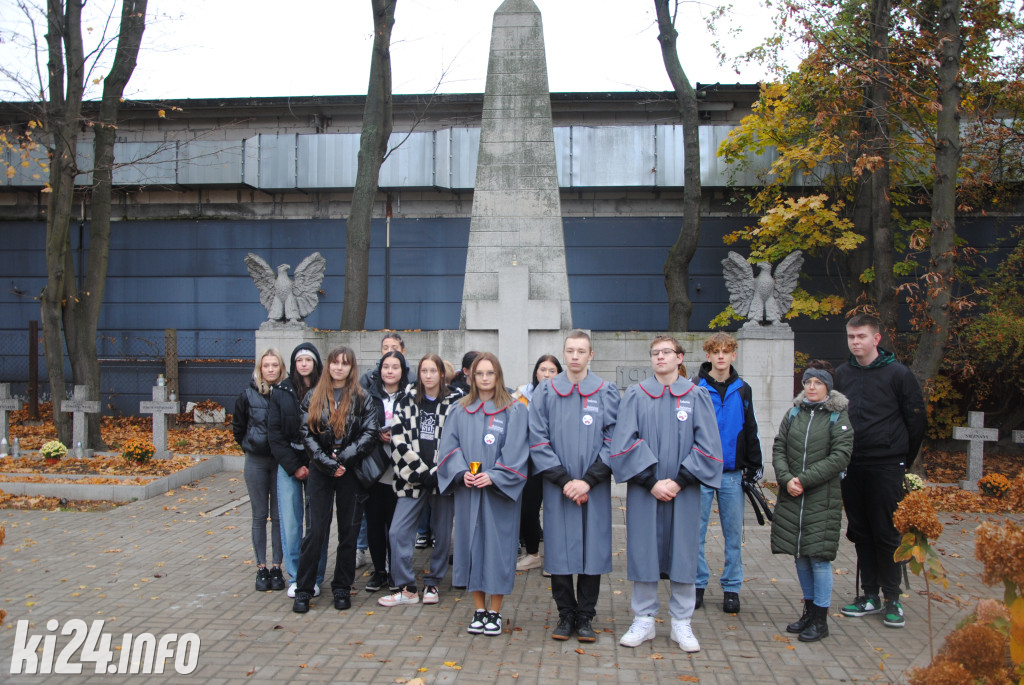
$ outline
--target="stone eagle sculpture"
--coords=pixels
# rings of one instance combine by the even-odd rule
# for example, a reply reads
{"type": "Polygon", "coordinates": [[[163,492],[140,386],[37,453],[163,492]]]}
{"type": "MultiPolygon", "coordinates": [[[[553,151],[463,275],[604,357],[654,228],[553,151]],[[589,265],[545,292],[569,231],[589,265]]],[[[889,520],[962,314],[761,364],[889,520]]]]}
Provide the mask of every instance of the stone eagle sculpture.
{"type": "Polygon", "coordinates": [[[325,273],[326,261],[318,251],[304,258],[295,270],[293,280],[287,275],[291,265],[285,264],[278,266],[276,274],[266,261],[254,253],[249,253],[244,260],[250,274],[260,293],[260,302],[268,310],[268,323],[301,324],[303,319],[313,311],[318,303],[318,292],[325,273]]]}
{"type": "Polygon", "coordinates": [[[784,325],[782,319],[792,305],[792,293],[795,288],[803,261],[802,252],[798,250],[791,253],[778,264],[773,277],[770,262],[758,262],[759,273],[755,277],[752,265],[737,253],[730,251],[722,261],[723,273],[730,296],[730,303],[736,313],[749,320],[744,327],[760,326],[765,320],[772,325],[784,325]]]}

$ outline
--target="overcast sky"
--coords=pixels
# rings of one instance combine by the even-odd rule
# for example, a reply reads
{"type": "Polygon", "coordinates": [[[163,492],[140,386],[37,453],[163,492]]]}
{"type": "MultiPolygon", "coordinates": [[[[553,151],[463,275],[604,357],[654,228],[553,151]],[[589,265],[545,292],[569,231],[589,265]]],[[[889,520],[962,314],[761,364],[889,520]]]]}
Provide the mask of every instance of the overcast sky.
{"type": "MultiPolygon", "coordinates": [[[[151,0],[143,50],[125,96],[134,99],[147,99],[364,94],[366,90],[372,34],[372,19],[369,0],[196,0],[151,0]]],[[[651,0],[534,0],[542,13],[551,91],[626,91],[671,89],[660,55],[653,5],[651,0]]],[[[483,92],[492,17],[501,0],[398,0],[392,46],[394,93],[432,92],[440,81],[441,93],[483,92]]],[[[763,69],[748,66],[739,73],[718,64],[706,18],[712,6],[689,2],[683,6],[684,17],[677,22],[681,59],[691,82],[753,83],[765,77],[763,69]]],[[[744,29],[740,37],[727,39],[732,53],[753,46],[771,30],[771,14],[756,0],[735,0],[729,25],[744,29]]],[[[18,51],[12,33],[28,33],[13,0],[0,0],[0,64],[22,64],[22,73],[34,74],[27,50],[18,51]]],[[[104,18],[93,16],[89,22],[92,37],[102,34],[104,18]]],[[[111,7],[111,0],[90,0],[86,8],[111,7]]],[[[99,97],[99,86],[92,86],[90,97],[99,97]]],[[[2,98],[15,98],[9,91],[2,98]]]]}

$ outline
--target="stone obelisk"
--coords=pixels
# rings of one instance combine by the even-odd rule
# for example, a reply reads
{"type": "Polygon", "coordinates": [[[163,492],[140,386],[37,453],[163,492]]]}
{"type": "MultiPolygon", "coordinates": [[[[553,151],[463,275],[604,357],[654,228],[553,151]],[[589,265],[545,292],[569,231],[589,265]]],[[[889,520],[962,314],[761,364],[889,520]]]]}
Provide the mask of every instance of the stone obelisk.
{"type": "Polygon", "coordinates": [[[544,42],[540,12],[532,0],[505,0],[494,14],[466,268],[461,323],[466,332],[466,349],[495,352],[502,363],[507,385],[526,383],[536,358],[545,353],[560,355],[562,331],[572,328],[572,324],[544,42]]]}

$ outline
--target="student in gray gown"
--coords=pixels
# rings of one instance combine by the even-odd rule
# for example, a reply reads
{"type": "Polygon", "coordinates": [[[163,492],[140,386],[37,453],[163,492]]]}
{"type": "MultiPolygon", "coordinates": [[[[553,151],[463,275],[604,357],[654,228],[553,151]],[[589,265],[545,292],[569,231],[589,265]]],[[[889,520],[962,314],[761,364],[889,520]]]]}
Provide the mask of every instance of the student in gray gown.
{"type": "Polygon", "coordinates": [[[528,429],[527,407],[513,400],[506,389],[500,364],[493,354],[484,352],[475,359],[470,370],[468,395],[448,411],[439,451],[438,484],[441,494],[454,494],[455,505],[453,585],[466,587],[472,594],[475,611],[467,632],[495,636],[502,633],[501,608],[503,597],[513,590],[519,537],[520,495],[525,484],[528,455],[527,433],[528,429]],[[489,611],[485,602],[488,593],[490,597],[489,611]]]}
{"type": "Polygon", "coordinates": [[[627,482],[627,554],[628,578],[634,582],[631,605],[635,616],[631,626],[619,643],[632,648],[655,638],[655,618],[659,612],[658,579],[667,578],[670,582],[671,638],[687,653],[701,649],[689,623],[695,606],[695,583],[698,561],[701,484],[718,489],[722,473],[722,451],[714,408],[707,389],[696,386],[681,373],[684,352],[676,339],[662,335],[651,342],[650,351],[654,376],[628,388],[620,404],[612,443],[610,464],[617,482],[627,482]]]}
{"type": "Polygon", "coordinates": [[[620,396],[617,386],[587,371],[594,354],[590,337],[585,331],[575,330],[566,337],[563,352],[566,370],[536,388],[530,406],[530,452],[533,469],[543,477],[544,525],[546,540],[545,569],[551,574],[552,594],[558,609],[559,619],[551,638],[566,641],[575,630],[579,642],[595,642],[596,636],[592,624],[596,611],[601,575],[612,571],[611,542],[610,447],[620,396]],[[577,574],[575,590],[572,575],[577,574]]]}

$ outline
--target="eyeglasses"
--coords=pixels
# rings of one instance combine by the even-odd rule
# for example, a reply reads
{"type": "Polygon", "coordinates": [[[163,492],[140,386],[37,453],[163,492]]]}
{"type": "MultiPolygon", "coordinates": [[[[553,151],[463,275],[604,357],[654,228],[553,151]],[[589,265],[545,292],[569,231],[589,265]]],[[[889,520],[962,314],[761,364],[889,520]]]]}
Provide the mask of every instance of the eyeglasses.
{"type": "Polygon", "coordinates": [[[473,374],[477,378],[485,378],[494,377],[496,374],[496,372],[492,370],[493,371],[478,371],[473,374]]]}
{"type": "Polygon", "coordinates": [[[674,348],[662,348],[660,349],[653,349],[650,351],[650,355],[652,358],[662,356],[666,356],[678,353],[674,348]]]}

